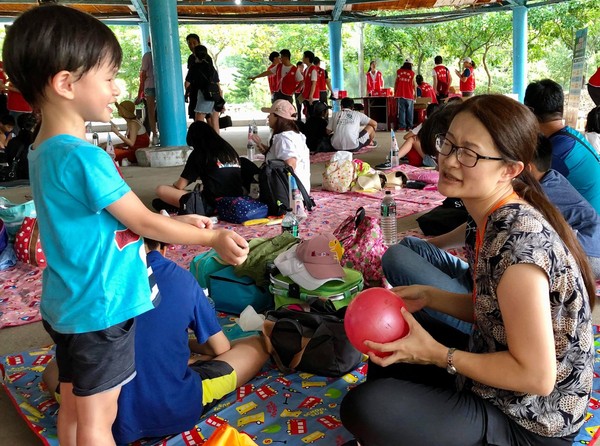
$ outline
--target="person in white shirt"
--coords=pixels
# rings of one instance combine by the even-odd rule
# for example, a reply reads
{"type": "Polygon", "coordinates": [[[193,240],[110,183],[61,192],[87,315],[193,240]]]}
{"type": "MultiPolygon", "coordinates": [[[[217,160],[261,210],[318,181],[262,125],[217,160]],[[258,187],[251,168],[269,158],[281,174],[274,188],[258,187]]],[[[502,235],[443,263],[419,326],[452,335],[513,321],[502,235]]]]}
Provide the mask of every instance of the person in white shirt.
{"type": "Polygon", "coordinates": [[[343,98],[341,101],[341,110],[334,113],[328,124],[327,128],[330,133],[333,133],[331,141],[333,148],[337,150],[354,151],[358,150],[363,147],[373,144],[373,140],[378,123],[361,112],[354,110],[354,101],[350,98],[343,98]]]}
{"type": "Polygon", "coordinates": [[[268,124],[272,131],[272,136],[268,145],[263,143],[259,135],[253,135],[253,140],[255,141],[260,152],[264,154],[266,160],[278,159],[283,160],[292,167],[308,193],[310,193],[310,153],[306,143],[306,136],[299,131],[296,121],[297,117],[296,109],[288,100],[282,99],[278,99],[271,106],[260,109],[265,113],[269,113],[268,120],[268,124]]]}

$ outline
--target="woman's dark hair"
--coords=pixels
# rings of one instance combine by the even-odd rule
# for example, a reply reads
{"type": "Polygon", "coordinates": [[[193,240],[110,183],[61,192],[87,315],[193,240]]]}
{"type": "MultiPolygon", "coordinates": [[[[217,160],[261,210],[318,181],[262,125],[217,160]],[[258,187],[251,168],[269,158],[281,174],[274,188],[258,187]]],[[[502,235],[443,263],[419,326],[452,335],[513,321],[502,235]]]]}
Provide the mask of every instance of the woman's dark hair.
{"type": "Polygon", "coordinates": [[[196,156],[202,166],[214,164],[220,161],[222,163],[239,163],[239,156],[235,149],[224,139],[208,124],[202,121],[196,121],[190,125],[187,134],[186,141],[188,145],[194,147],[194,152],[198,151],[196,156]]]}
{"type": "Polygon", "coordinates": [[[418,135],[423,152],[428,155],[437,158],[438,153],[435,146],[435,139],[437,134],[446,133],[457,109],[458,103],[445,103],[447,104],[440,105],[424,122],[418,135]]]}
{"type": "Polygon", "coordinates": [[[412,70],[412,63],[408,62],[404,62],[404,63],[401,68],[402,69],[412,70]]]}
{"type": "Polygon", "coordinates": [[[268,145],[271,146],[273,142],[273,137],[274,135],[282,133],[286,131],[293,131],[297,133],[301,133],[300,132],[299,128],[295,120],[286,119],[281,117],[277,115],[274,115],[276,119],[274,125],[272,129],[272,136],[268,145]]]}
{"type": "Polygon", "coordinates": [[[3,60],[6,73],[11,81],[21,93],[26,101],[35,108],[39,108],[45,96],[45,91],[51,78],[63,70],[75,73],[79,77],[107,62],[112,67],[117,68],[121,65],[122,50],[113,32],[104,24],[90,15],[76,10],[72,8],[54,4],[49,4],[43,6],[35,7],[22,14],[8,29],[3,48],[3,60]]]}
{"type": "MultiPolygon", "coordinates": [[[[533,161],[538,143],[538,122],[535,116],[527,107],[512,99],[502,95],[477,95],[458,105],[454,117],[462,113],[468,113],[475,117],[487,130],[493,139],[495,146],[507,163],[520,161],[526,166],[533,161]]],[[[556,231],[574,257],[582,273],[586,289],[589,296],[590,305],[593,309],[595,298],[595,281],[586,254],[577,239],[575,233],[558,210],[548,199],[540,185],[527,168],[524,168],[520,175],[513,182],[513,187],[517,194],[541,212],[546,219],[556,231]]]]}
{"type": "Polygon", "coordinates": [[[600,133],[600,106],[597,106],[590,111],[587,116],[586,124],[585,129],[586,132],[591,132],[600,133]]]}

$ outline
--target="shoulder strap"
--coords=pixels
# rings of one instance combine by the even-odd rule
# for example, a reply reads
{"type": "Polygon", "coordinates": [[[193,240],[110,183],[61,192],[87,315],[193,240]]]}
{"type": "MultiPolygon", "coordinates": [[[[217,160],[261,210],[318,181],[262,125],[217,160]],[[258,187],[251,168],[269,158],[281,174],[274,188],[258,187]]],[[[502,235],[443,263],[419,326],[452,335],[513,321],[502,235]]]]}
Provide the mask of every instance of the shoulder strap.
{"type": "Polygon", "coordinates": [[[312,211],[313,207],[315,204],[314,200],[308,194],[304,186],[299,178],[296,174],[291,166],[287,166],[289,167],[289,171],[294,178],[303,198],[303,200],[308,211],[312,211]]]}
{"type": "Polygon", "coordinates": [[[592,148],[588,142],[583,140],[575,135],[572,134],[564,130],[559,130],[558,134],[565,136],[567,136],[575,140],[585,147],[595,158],[600,164],[600,155],[592,148]]]}

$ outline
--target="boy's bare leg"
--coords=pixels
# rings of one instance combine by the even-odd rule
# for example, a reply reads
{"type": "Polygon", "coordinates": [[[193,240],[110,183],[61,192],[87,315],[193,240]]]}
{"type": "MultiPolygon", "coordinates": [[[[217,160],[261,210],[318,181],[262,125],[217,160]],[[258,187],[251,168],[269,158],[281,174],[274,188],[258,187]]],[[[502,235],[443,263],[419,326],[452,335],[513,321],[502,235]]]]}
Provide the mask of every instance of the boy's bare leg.
{"type": "Polygon", "coordinates": [[[118,405],[117,401],[121,390],[120,386],[116,388],[90,396],[81,397],[73,396],[76,402],[77,412],[77,445],[114,446],[115,442],[112,433],[112,426],[116,418],[118,405]]]}
{"type": "Polygon", "coordinates": [[[253,336],[251,337],[242,339],[232,342],[230,350],[214,358],[216,360],[224,361],[231,365],[236,372],[237,378],[237,387],[241,386],[255,377],[269,357],[262,336],[253,336]]]}
{"type": "MultiPolygon", "coordinates": [[[[57,432],[60,446],[75,446],[77,443],[77,407],[75,397],[72,392],[73,387],[71,383],[60,383],[61,403],[57,418],[57,432]]],[[[58,378],[58,369],[56,366],[56,375],[58,378]]]]}

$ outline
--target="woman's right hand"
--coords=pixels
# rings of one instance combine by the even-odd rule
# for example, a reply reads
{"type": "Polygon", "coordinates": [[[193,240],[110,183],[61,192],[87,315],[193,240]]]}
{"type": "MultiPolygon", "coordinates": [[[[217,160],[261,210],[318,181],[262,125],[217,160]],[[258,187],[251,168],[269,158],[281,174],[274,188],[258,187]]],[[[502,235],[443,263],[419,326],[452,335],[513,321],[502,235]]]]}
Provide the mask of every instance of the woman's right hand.
{"type": "Polygon", "coordinates": [[[429,305],[430,296],[430,292],[435,289],[434,287],[422,285],[413,285],[409,286],[400,286],[392,288],[391,291],[402,298],[408,310],[413,313],[422,309],[429,305]]]}

